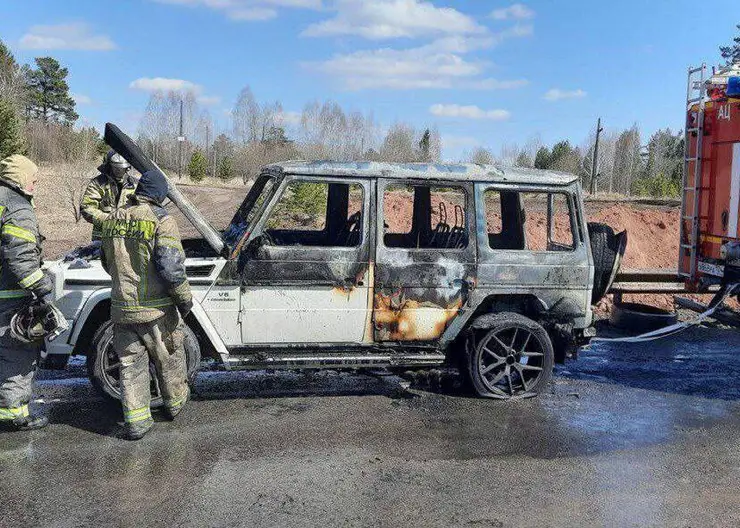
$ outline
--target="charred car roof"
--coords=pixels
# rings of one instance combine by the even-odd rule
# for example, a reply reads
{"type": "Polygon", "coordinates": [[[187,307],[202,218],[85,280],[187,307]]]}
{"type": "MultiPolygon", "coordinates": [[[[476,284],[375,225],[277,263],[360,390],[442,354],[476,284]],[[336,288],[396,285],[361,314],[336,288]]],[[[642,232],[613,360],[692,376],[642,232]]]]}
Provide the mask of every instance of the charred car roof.
{"type": "Polygon", "coordinates": [[[546,170],[512,167],[503,168],[492,165],[470,164],[404,163],[370,162],[301,161],[296,160],[272,164],[265,167],[264,172],[288,175],[304,175],[319,176],[403,179],[440,180],[475,182],[565,186],[575,181],[579,178],[574,174],[546,170]]]}

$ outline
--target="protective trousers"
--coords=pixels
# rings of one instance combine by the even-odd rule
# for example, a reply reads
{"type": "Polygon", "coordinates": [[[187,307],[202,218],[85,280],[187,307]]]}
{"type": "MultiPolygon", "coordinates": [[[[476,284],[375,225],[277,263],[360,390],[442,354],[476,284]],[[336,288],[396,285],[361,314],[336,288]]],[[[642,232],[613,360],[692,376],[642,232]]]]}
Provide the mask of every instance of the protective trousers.
{"type": "Polygon", "coordinates": [[[163,316],[149,323],[127,324],[116,324],[114,328],[114,347],[120,361],[120,381],[122,392],[122,403],[125,423],[152,421],[150,406],[151,401],[149,364],[151,360],[154,365],[160,390],[166,407],[174,411],[179,409],[186,402],[189,392],[184,345],[184,324],[175,307],[169,307],[163,316]]]}
{"type": "Polygon", "coordinates": [[[29,403],[32,397],[32,386],[40,349],[40,344],[28,344],[15,340],[10,334],[10,321],[15,311],[0,311],[0,421],[8,421],[23,417],[29,416],[29,403]]]}

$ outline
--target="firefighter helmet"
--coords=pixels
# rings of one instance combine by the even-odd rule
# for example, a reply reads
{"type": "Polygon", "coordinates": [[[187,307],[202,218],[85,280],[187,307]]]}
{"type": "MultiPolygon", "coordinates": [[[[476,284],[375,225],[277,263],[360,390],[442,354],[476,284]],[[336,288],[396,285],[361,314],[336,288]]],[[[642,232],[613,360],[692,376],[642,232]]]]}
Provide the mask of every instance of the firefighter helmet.
{"type": "Polygon", "coordinates": [[[131,165],[125,158],[111,149],[106,156],[105,162],[108,168],[109,173],[116,181],[121,182],[130,169],[131,165]]]}
{"type": "Polygon", "coordinates": [[[113,166],[119,166],[126,169],[130,168],[130,163],[121,155],[111,149],[107,153],[105,161],[108,165],[113,166]]]}
{"type": "Polygon", "coordinates": [[[63,314],[57,307],[50,303],[32,303],[18,311],[12,318],[10,324],[10,333],[13,338],[25,343],[39,342],[45,338],[50,341],[59,336],[62,332],[68,328],[68,324],[63,314]]]}

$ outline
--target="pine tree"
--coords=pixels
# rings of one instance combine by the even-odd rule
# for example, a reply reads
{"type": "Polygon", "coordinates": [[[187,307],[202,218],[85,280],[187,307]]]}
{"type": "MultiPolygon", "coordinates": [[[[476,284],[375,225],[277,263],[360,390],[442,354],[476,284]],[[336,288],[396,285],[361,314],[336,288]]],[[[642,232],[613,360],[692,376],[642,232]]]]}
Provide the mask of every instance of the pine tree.
{"type": "Polygon", "coordinates": [[[222,159],[219,163],[218,172],[218,177],[224,180],[231,180],[234,176],[233,161],[231,157],[227,156],[222,159]]]}
{"type": "Polygon", "coordinates": [[[428,163],[432,161],[431,156],[431,131],[427,128],[424,132],[419,142],[419,161],[426,162],[428,163]]]}
{"type": "MultiPolygon", "coordinates": [[[[735,63],[740,63],[740,36],[733,39],[733,44],[729,46],[724,46],[720,47],[720,51],[721,55],[726,61],[726,65],[731,65],[735,63]]],[[[740,24],[736,26],[739,31],[740,29],[740,24]]]]}
{"type": "Polygon", "coordinates": [[[15,74],[18,70],[18,65],[9,49],[0,40],[0,82],[15,74]]]}
{"type": "Polygon", "coordinates": [[[11,103],[4,99],[0,98],[0,159],[3,159],[13,154],[21,154],[25,153],[25,148],[21,128],[21,124],[15,109],[11,103]]]}
{"type": "Polygon", "coordinates": [[[534,167],[538,169],[549,169],[552,157],[551,153],[548,147],[543,146],[537,151],[536,156],[534,162],[534,167]]]}
{"type": "Polygon", "coordinates": [[[79,117],[75,110],[75,102],[69,94],[69,87],[66,81],[69,69],[61,67],[58,61],[51,57],[35,58],[37,69],[30,69],[27,73],[27,82],[29,90],[28,110],[30,114],[45,121],[52,120],[72,125],[79,117]]]}
{"type": "Polygon", "coordinates": [[[23,70],[18,64],[9,49],[0,40],[0,96],[13,105],[19,112],[23,107],[23,103],[25,96],[26,89],[25,80],[23,77],[23,70]]]}
{"type": "Polygon", "coordinates": [[[199,150],[195,150],[192,155],[188,167],[188,173],[191,179],[196,182],[202,181],[205,178],[207,170],[207,161],[203,153],[199,150]]]}

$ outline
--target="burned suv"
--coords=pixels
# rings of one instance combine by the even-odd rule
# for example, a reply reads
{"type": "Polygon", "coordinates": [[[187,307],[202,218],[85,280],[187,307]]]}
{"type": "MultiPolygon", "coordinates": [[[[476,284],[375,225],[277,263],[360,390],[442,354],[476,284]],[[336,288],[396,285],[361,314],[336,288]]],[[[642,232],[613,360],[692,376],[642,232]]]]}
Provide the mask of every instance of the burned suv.
{"type": "MultiPolygon", "coordinates": [[[[223,368],[425,368],[446,365],[459,368],[479,396],[505,398],[533,395],[545,387],[556,361],[562,361],[587,334],[592,321],[592,305],[604,294],[615,274],[625,240],[601,224],[586,225],[580,186],[574,175],[528,169],[470,165],[309,162],[292,161],[264,167],[225,232],[215,234],[196,210],[185,211],[207,239],[184,240],[187,271],[196,304],[187,319],[187,353],[190,372],[194,376],[204,355],[212,358],[223,368]],[[592,248],[589,232],[596,229],[599,242],[592,248]]],[[[118,396],[118,363],[111,344],[110,279],[97,260],[85,264],[56,262],[49,268],[56,285],[56,301],[69,320],[71,329],[47,346],[48,356],[86,355],[91,379],[107,396],[118,396]]]]}

